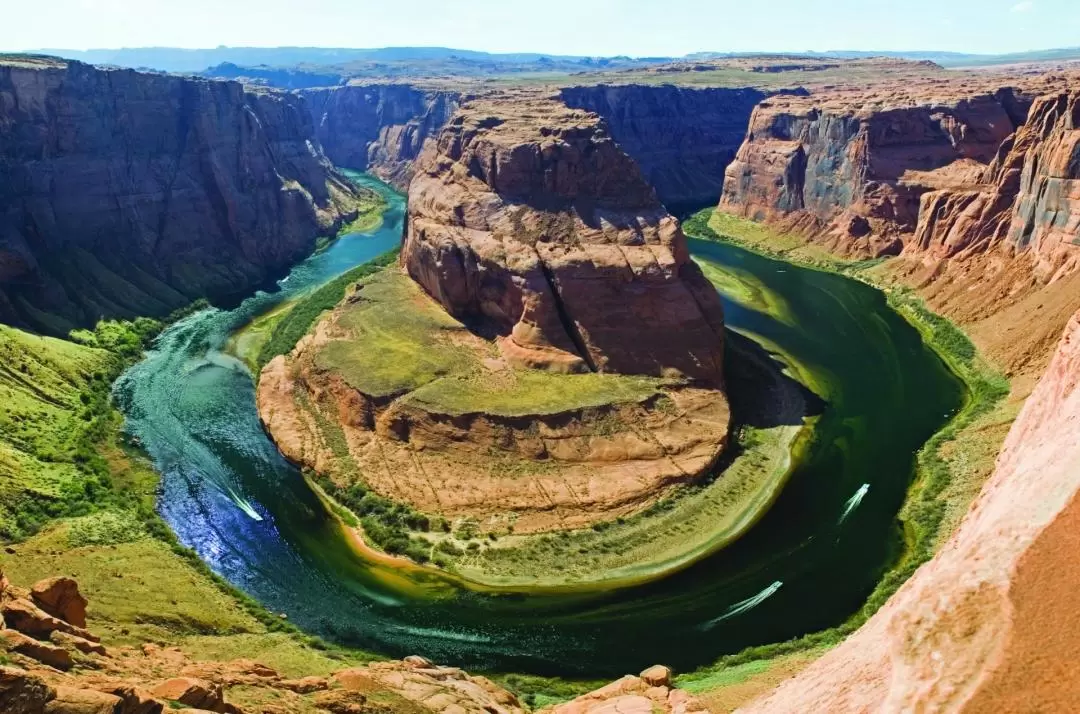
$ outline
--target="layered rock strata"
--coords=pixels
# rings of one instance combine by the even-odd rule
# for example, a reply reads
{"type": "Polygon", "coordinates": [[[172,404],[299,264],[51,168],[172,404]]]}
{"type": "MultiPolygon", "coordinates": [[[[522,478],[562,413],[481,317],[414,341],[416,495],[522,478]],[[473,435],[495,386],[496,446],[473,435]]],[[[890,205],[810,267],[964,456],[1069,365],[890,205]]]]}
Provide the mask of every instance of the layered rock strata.
{"type": "Polygon", "coordinates": [[[401,258],[404,275],[389,273],[364,282],[287,356],[271,362],[260,377],[258,400],[261,417],[284,454],[347,485],[359,479],[376,492],[450,518],[480,518],[487,528],[522,533],[581,526],[640,510],[678,485],[694,481],[715,464],[727,440],[729,412],[722,388],[723,316],[718,296],[689,258],[680,225],[664,209],[632,160],[613,142],[598,116],[569,108],[547,97],[529,94],[469,103],[426,148],[410,190],[408,223],[401,258]],[[326,422],[341,426],[346,448],[331,449],[326,422]],[[383,352],[410,369],[372,363],[370,356],[383,352]],[[393,322],[394,341],[380,337],[393,322]]]}
{"type": "Polygon", "coordinates": [[[563,88],[559,95],[568,106],[592,112],[602,117],[621,148],[635,160],[661,200],[671,207],[698,207],[716,203],[721,193],[726,168],[743,142],[752,112],[756,105],[772,93],[752,88],[735,89],[632,85],[594,85],[563,88]]]}
{"type": "Polygon", "coordinates": [[[407,190],[412,176],[414,163],[427,139],[436,136],[463,100],[462,92],[453,90],[430,90],[407,84],[355,84],[338,87],[301,91],[314,121],[317,136],[327,155],[335,165],[358,170],[367,170],[402,190],[407,190]]]}
{"type": "Polygon", "coordinates": [[[1024,122],[1031,99],[1007,87],[995,91],[963,93],[948,101],[920,95],[775,97],[761,103],[754,111],[745,140],[734,162],[727,169],[720,210],[756,220],[775,221],[822,237],[830,247],[849,254],[876,255],[898,253],[903,246],[902,237],[916,231],[921,196],[932,189],[967,180],[992,161],[1002,143],[1024,122]]]}
{"type": "Polygon", "coordinates": [[[105,317],[163,315],[199,297],[239,294],[281,272],[313,248],[318,234],[330,232],[350,210],[351,187],[335,174],[317,146],[310,117],[298,97],[272,92],[247,92],[240,84],[100,68],[45,59],[14,59],[0,62],[0,320],[59,334],[105,317]]]}
{"type": "Polygon", "coordinates": [[[426,151],[410,189],[409,220],[401,260],[409,274],[454,317],[478,322],[498,335],[503,355],[517,365],[546,369],[683,377],[720,386],[723,318],[718,295],[691,260],[679,222],[666,211],[632,159],[611,138],[603,122],[593,114],[572,110],[550,99],[521,96],[498,101],[475,102],[456,117],[426,151]]]}

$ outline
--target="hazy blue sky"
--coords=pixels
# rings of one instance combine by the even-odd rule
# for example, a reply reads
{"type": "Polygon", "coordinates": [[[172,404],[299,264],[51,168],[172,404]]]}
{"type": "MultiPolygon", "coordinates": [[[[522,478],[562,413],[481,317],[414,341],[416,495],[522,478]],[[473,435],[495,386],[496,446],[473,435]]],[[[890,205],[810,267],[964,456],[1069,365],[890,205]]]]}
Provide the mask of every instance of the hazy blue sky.
{"type": "Polygon", "coordinates": [[[893,50],[933,49],[991,53],[1080,45],[1080,0],[529,0],[384,0],[375,3],[368,0],[0,0],[0,50],[52,47],[78,49],[129,46],[213,47],[220,44],[255,46],[300,45],[348,47],[435,45],[484,50],[596,55],[678,55],[701,50],[730,51],[772,50],[787,51],[842,49],[893,50]]]}

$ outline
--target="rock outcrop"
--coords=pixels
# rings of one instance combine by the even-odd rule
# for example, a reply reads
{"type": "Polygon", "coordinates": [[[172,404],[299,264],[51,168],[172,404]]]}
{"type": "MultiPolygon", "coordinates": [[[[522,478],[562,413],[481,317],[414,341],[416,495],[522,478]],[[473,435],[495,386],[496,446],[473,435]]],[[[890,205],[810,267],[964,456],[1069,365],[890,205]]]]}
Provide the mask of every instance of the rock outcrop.
{"type": "Polygon", "coordinates": [[[71,327],[92,324],[101,317],[163,315],[199,297],[237,295],[281,272],[314,247],[317,234],[330,232],[349,210],[351,187],[335,174],[317,146],[310,117],[300,98],[270,91],[248,92],[239,84],[93,67],[76,62],[26,58],[0,61],[0,320],[64,335],[71,327]]]}
{"type": "Polygon", "coordinates": [[[992,476],[956,534],[933,561],[923,566],[873,618],[852,637],[767,697],[747,708],[747,712],[922,711],[984,712],[1071,711],[1080,696],[1080,682],[1071,671],[1080,656],[1080,576],[1073,563],[1080,533],[1080,312],[1071,321],[1048,370],[1012,427],[992,476]]]}
{"type": "Polygon", "coordinates": [[[821,236],[830,248],[854,255],[897,254],[903,246],[902,238],[916,230],[921,196],[930,190],[964,181],[993,160],[1003,142],[1024,122],[1031,99],[1009,87],[981,92],[959,86],[946,101],[938,94],[878,94],[769,98],[755,109],[745,141],[728,170],[719,210],[757,220],[773,221],[821,236]]]}
{"type": "Polygon", "coordinates": [[[427,139],[436,136],[462,101],[462,93],[454,90],[430,90],[407,84],[380,84],[374,83],[308,90],[301,93],[313,118],[316,134],[327,155],[335,165],[352,169],[369,171],[403,191],[407,189],[412,176],[414,163],[427,139]]]}
{"type": "Polygon", "coordinates": [[[450,519],[475,518],[493,531],[523,534],[584,526],[642,510],[679,485],[695,481],[716,463],[726,443],[730,414],[722,386],[723,314],[717,294],[691,260],[679,223],[664,208],[632,159],[612,140],[598,116],[566,107],[550,96],[529,93],[467,103],[425,149],[410,189],[408,223],[400,262],[407,275],[389,272],[362,283],[287,356],[270,362],[260,377],[257,402],[263,422],[286,457],[330,476],[340,489],[358,482],[382,495],[450,519]],[[340,425],[345,442],[335,450],[326,423],[340,425]],[[410,366],[374,364],[369,356],[383,353],[410,366]],[[394,323],[392,342],[381,337],[394,323]]]}
{"type": "Polygon", "coordinates": [[[455,318],[479,322],[499,336],[503,355],[518,365],[549,369],[684,377],[719,386],[721,377],[723,314],[717,294],[691,260],[679,223],[664,208],[632,159],[613,140],[597,115],[569,109],[552,99],[518,96],[469,104],[427,148],[410,189],[408,225],[401,260],[410,275],[455,318]]]}
{"type": "Polygon", "coordinates": [[[560,97],[568,106],[592,112],[603,118],[620,147],[638,163],[646,179],[655,189],[660,200],[670,207],[698,207],[716,203],[721,193],[726,167],[734,158],[745,137],[751,114],[757,104],[772,93],[752,88],[698,88],[669,85],[596,85],[571,87],[561,89],[560,97]]]}
{"type": "Polygon", "coordinates": [[[658,664],[645,670],[638,676],[627,675],[601,688],[563,704],[541,710],[540,714],[708,714],[708,709],[684,690],[673,688],[671,670],[658,664]]]}
{"type": "MultiPolygon", "coordinates": [[[[473,677],[456,668],[439,666],[421,657],[343,669],[327,677],[309,676],[299,680],[286,678],[266,665],[243,659],[228,662],[196,660],[178,648],[145,643],[141,648],[119,647],[88,652],[35,639],[34,633],[0,629],[0,651],[7,661],[0,669],[0,710],[6,714],[159,714],[176,709],[217,714],[304,714],[315,711],[336,714],[524,714],[525,710],[513,694],[484,677],[473,677]],[[272,701],[274,705],[249,707],[244,701],[272,701]],[[232,698],[234,692],[241,692],[240,704],[232,698]]],[[[0,574],[0,600],[7,602],[25,600],[29,592],[9,584],[0,574]]],[[[65,578],[65,592],[80,597],[77,583],[65,578]]],[[[34,585],[33,592],[48,591],[53,580],[34,585]]]]}

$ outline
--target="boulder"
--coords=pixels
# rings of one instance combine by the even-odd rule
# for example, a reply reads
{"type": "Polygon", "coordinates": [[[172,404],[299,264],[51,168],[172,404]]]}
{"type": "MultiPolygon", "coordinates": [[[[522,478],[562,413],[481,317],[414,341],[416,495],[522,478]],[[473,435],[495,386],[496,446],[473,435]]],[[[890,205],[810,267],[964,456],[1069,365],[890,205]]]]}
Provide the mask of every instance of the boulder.
{"type": "Polygon", "coordinates": [[[276,686],[302,695],[325,690],[329,688],[329,683],[324,677],[311,676],[290,680],[282,680],[276,686]]]}
{"type": "Polygon", "coordinates": [[[75,664],[69,651],[46,642],[42,642],[15,630],[0,630],[0,644],[9,651],[28,657],[53,668],[66,671],[75,664]]]}
{"type": "Polygon", "coordinates": [[[672,673],[669,667],[661,665],[655,665],[645,670],[640,674],[640,678],[648,685],[654,687],[670,687],[672,684],[672,673]]]}
{"type": "Polygon", "coordinates": [[[146,691],[137,687],[127,684],[120,684],[104,690],[119,698],[121,702],[115,714],[160,714],[164,709],[164,703],[154,697],[146,691]]]}
{"type": "Polygon", "coordinates": [[[32,636],[47,636],[56,631],[61,631],[92,642],[97,642],[98,638],[85,630],[49,614],[25,598],[17,598],[0,603],[0,613],[9,627],[32,636]]]}
{"type": "Polygon", "coordinates": [[[39,677],[20,669],[6,666],[0,666],[0,712],[7,714],[40,714],[48,703],[56,696],[56,692],[39,677]]]}
{"type": "Polygon", "coordinates": [[[58,687],[56,691],[56,698],[49,702],[44,709],[45,714],[115,714],[122,702],[117,696],[94,690],[66,687],[58,687]]]}
{"type": "Polygon", "coordinates": [[[168,680],[154,687],[150,692],[155,696],[166,700],[178,702],[192,708],[199,708],[221,713],[227,711],[221,686],[207,681],[185,677],[180,677],[168,680]]]}
{"type": "Polygon", "coordinates": [[[106,648],[98,642],[94,642],[69,633],[57,630],[50,634],[49,639],[55,645],[69,649],[73,649],[88,655],[94,654],[103,656],[107,654],[106,648]]]}
{"type": "Polygon", "coordinates": [[[86,617],[87,599],[80,593],[78,584],[74,579],[67,577],[53,577],[35,583],[31,589],[31,596],[34,603],[45,612],[80,628],[86,628],[86,617]]]}

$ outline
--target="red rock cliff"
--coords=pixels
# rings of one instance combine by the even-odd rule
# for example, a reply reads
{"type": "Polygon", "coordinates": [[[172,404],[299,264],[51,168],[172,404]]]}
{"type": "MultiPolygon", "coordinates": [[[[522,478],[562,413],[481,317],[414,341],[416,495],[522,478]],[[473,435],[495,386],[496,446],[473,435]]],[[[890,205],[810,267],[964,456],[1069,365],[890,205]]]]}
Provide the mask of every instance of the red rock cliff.
{"type": "Polygon", "coordinates": [[[993,475],[955,535],[934,560],[922,567],[874,617],[847,641],[768,696],[745,709],[749,712],[930,711],[983,712],[1071,712],[1080,698],[1080,678],[1075,677],[1075,665],[1080,659],[1080,571],[1074,565],[1080,538],[1080,312],[1071,321],[1048,370],[1011,429],[993,475]]]}
{"type": "Polygon", "coordinates": [[[638,85],[602,85],[569,87],[561,90],[560,96],[568,106],[594,112],[603,118],[620,147],[636,161],[661,200],[669,206],[698,207],[715,203],[720,195],[726,170],[743,141],[753,108],[771,93],[753,88],[694,88],[666,84],[660,86],[638,85]]]}
{"type": "Polygon", "coordinates": [[[469,103],[425,150],[409,192],[409,221],[401,259],[412,277],[457,318],[474,321],[500,335],[504,354],[520,365],[569,371],[596,370],[630,374],[677,375],[720,385],[723,318],[717,294],[690,260],[681,226],[662,206],[634,161],[618,147],[597,115],[567,108],[553,99],[524,96],[469,103]]]}
{"type": "Polygon", "coordinates": [[[246,92],[240,84],[91,67],[77,62],[26,59],[0,62],[0,320],[25,324],[44,331],[64,333],[74,325],[91,324],[102,317],[164,314],[200,296],[239,293],[250,289],[313,249],[316,235],[330,230],[341,215],[328,182],[338,196],[352,190],[338,180],[316,144],[310,119],[298,97],[271,92],[246,92]]]}
{"type": "Polygon", "coordinates": [[[405,191],[413,175],[414,164],[426,140],[438,134],[462,101],[462,92],[429,90],[406,84],[369,84],[307,90],[300,93],[307,103],[315,124],[317,135],[327,155],[336,165],[359,170],[367,170],[405,191]]]}
{"type": "Polygon", "coordinates": [[[953,99],[903,94],[891,95],[881,90],[853,96],[774,97],[761,103],[754,111],[746,139],[728,170],[719,210],[759,220],[784,220],[809,232],[827,236],[832,247],[848,253],[879,255],[900,252],[902,236],[916,230],[921,195],[940,184],[953,182],[991,162],[1003,142],[1025,118],[1028,101],[1010,89],[985,92],[953,90],[953,99]]]}

